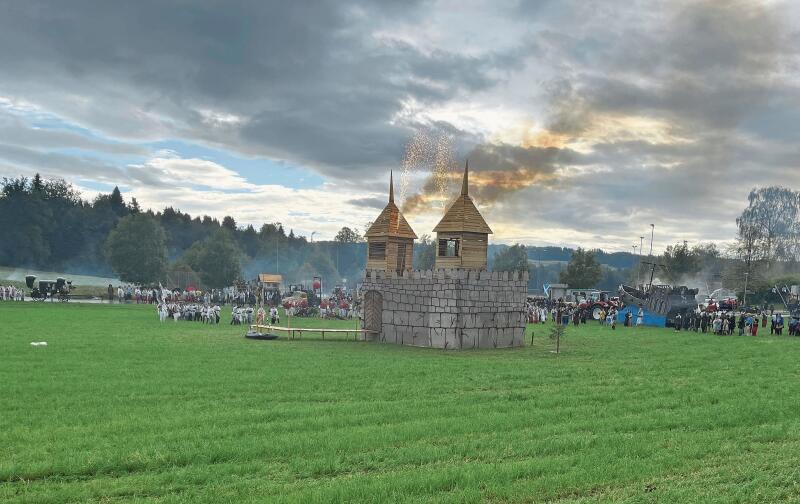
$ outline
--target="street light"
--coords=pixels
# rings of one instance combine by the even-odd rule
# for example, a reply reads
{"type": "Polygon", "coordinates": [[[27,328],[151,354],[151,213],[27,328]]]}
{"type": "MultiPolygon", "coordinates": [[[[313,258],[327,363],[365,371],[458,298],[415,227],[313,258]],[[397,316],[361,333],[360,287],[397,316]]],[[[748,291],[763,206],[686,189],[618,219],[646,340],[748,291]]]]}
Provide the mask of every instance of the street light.
{"type": "Polygon", "coordinates": [[[746,308],[746,301],[747,289],[749,272],[744,272],[745,278],[745,282],[743,300],[743,308],[746,308]]]}
{"type": "Polygon", "coordinates": [[[640,236],[639,255],[639,263],[637,267],[637,288],[639,287],[640,279],[641,263],[643,248],[643,242],[644,236],[640,236]]]}
{"type": "Polygon", "coordinates": [[[315,231],[314,230],[311,234],[311,243],[313,243],[314,235],[318,233],[315,231]]]}
{"type": "MultiPolygon", "coordinates": [[[[633,251],[634,256],[636,256],[637,245],[633,244],[635,245],[632,245],[633,251]]],[[[641,269],[637,267],[637,287],[638,289],[639,279],[639,269],[641,269]]]]}

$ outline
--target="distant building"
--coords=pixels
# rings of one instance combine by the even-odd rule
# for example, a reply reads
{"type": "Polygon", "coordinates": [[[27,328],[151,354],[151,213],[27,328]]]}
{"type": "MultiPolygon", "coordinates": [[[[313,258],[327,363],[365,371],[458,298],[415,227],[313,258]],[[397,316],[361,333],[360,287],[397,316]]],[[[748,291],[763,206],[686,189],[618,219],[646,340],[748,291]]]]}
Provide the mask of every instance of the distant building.
{"type": "Polygon", "coordinates": [[[280,290],[282,283],[282,276],[278,274],[259,273],[257,278],[257,282],[259,287],[264,290],[280,290]]]}
{"type": "Polygon", "coordinates": [[[435,263],[437,268],[454,268],[483,270],[487,269],[488,236],[492,231],[483,218],[468,193],[468,162],[466,163],[462,184],[461,194],[450,206],[441,220],[433,230],[437,235],[437,251],[435,263]]]}
{"type": "Polygon", "coordinates": [[[547,295],[550,300],[556,301],[559,299],[565,299],[567,295],[569,287],[568,284],[563,284],[550,284],[547,290],[547,295]]]}

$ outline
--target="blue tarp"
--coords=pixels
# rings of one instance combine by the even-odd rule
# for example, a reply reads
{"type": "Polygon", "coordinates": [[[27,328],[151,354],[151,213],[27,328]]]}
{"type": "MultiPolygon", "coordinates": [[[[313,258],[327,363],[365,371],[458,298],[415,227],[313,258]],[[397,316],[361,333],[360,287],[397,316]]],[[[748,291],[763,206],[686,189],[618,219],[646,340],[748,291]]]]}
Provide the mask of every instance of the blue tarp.
{"type": "MultiPolygon", "coordinates": [[[[645,309],[644,311],[643,324],[647,326],[662,327],[666,327],[666,316],[654,314],[645,309]]],[[[636,325],[636,319],[639,308],[638,306],[627,306],[618,312],[618,322],[624,323],[625,316],[629,311],[632,315],[632,324],[636,325]]]]}

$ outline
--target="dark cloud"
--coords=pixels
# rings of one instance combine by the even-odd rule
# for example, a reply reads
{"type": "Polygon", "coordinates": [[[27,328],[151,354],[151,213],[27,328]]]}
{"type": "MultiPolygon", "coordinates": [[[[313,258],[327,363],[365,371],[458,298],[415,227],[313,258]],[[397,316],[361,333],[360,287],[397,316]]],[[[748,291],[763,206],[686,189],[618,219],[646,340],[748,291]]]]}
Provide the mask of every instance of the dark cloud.
{"type": "MultiPolygon", "coordinates": [[[[657,220],[662,230],[725,239],[750,187],[761,183],[799,184],[796,166],[800,109],[797,14],[790,3],[619,0],[599,3],[582,1],[486,3],[486,14],[502,18],[506,28],[457,36],[461,26],[434,23],[451,9],[433,2],[132,2],[74,1],[69,3],[33,1],[7,3],[0,18],[0,97],[22,100],[100,134],[36,128],[16,116],[0,114],[0,159],[6,171],[21,167],[115,183],[162,187],[170,182],[147,166],[115,167],[90,156],[64,154],[60,149],[78,149],[112,155],[142,155],[137,142],[175,138],[311,168],[352,189],[351,205],[379,209],[384,202],[369,195],[384,193],[387,168],[399,166],[407,140],[420,129],[451,137],[456,165],[448,174],[450,186],[457,187],[464,156],[470,159],[473,195],[495,221],[565,228],[572,232],[613,241],[657,220]],[[516,144],[481,124],[481,110],[523,111],[541,132],[516,144]],[[101,136],[123,140],[117,143],[97,140],[101,136]]],[[[404,203],[410,213],[430,209],[440,181],[430,180],[404,203]]]]}
{"type": "Polygon", "coordinates": [[[352,175],[399,162],[403,144],[417,124],[398,118],[408,100],[421,104],[443,103],[457,95],[487,89],[498,81],[498,74],[514,66],[524,55],[517,51],[469,55],[441,50],[425,51],[399,39],[373,37],[373,31],[388,22],[417,21],[425,14],[414,2],[399,8],[390,2],[137,2],[118,4],[96,1],[77,1],[65,9],[55,2],[35,1],[9,4],[0,20],[0,93],[29,94],[81,123],[121,137],[178,136],[238,150],[245,153],[292,160],[334,175],[352,175]],[[86,100],[84,106],[66,103],[49,93],[54,87],[86,100]]]}
{"type": "Polygon", "coordinates": [[[387,199],[383,198],[375,197],[364,197],[362,198],[357,198],[349,200],[348,203],[356,206],[370,208],[374,209],[381,210],[385,207],[387,203],[387,199]]]}
{"type": "Polygon", "coordinates": [[[23,168],[28,172],[38,171],[45,175],[73,179],[76,173],[81,173],[84,178],[112,184],[123,184],[128,181],[128,177],[124,170],[110,164],[88,156],[75,156],[56,153],[47,153],[19,146],[0,143],[0,159],[17,167],[15,172],[1,174],[5,176],[12,177],[19,175],[19,169],[23,168]]]}
{"type": "Polygon", "coordinates": [[[125,143],[101,141],[76,132],[65,129],[37,127],[19,115],[0,109],[0,142],[7,145],[37,149],[80,149],[111,154],[143,155],[147,153],[147,149],[134,145],[125,143]]]}

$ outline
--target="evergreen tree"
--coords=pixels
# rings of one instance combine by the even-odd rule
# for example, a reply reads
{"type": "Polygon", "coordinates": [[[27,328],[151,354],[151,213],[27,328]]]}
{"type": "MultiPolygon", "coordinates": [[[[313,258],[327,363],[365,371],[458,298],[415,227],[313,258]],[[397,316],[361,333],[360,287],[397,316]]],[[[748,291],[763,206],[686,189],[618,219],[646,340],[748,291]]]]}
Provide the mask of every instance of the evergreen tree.
{"type": "Polygon", "coordinates": [[[44,186],[42,179],[39,173],[36,173],[32,181],[31,186],[32,191],[36,192],[40,192],[43,190],[44,186]]]}
{"type": "Polygon", "coordinates": [[[126,205],[119,189],[117,186],[115,186],[110,196],[109,200],[111,209],[116,215],[120,217],[124,216],[128,214],[128,209],[126,205]]]}
{"type": "Polygon", "coordinates": [[[236,221],[235,221],[233,217],[229,216],[225,216],[223,219],[222,223],[222,227],[223,227],[231,231],[236,231],[237,227],[236,221]]]}

